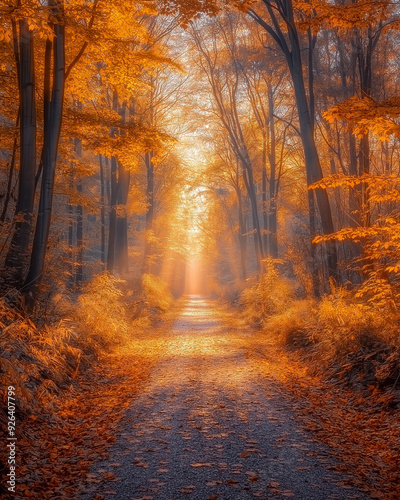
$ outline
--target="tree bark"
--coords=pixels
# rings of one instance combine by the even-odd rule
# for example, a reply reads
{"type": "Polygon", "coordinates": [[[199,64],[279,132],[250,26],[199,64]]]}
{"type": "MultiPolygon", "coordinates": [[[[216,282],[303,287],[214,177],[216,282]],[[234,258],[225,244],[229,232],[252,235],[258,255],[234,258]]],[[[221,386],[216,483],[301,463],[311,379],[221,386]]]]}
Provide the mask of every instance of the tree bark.
{"type": "Polygon", "coordinates": [[[111,159],[111,190],[110,201],[109,224],[109,236],[108,243],[107,264],[107,268],[111,273],[114,271],[115,257],[115,250],[116,228],[116,220],[117,216],[116,212],[118,183],[117,182],[117,160],[114,156],[111,159]]]}
{"type": "Polygon", "coordinates": [[[273,94],[271,84],[268,87],[268,113],[270,137],[270,144],[268,157],[270,168],[270,181],[268,215],[268,253],[271,257],[276,258],[278,257],[277,231],[277,204],[276,200],[278,192],[277,188],[276,139],[275,129],[274,106],[273,94]]]}
{"type": "MultiPolygon", "coordinates": [[[[42,278],[50,227],[56,166],[58,146],[61,128],[64,98],[65,76],[65,41],[64,26],[62,17],[63,11],[63,3],[52,0],[48,3],[53,7],[53,12],[58,22],[54,25],[54,38],[52,43],[53,59],[53,83],[50,102],[44,101],[45,116],[49,116],[44,128],[43,161],[43,170],[38,215],[32,251],[29,271],[24,286],[25,291],[29,298],[29,306],[33,307],[36,299],[39,285],[42,278]],[[48,114],[45,112],[48,105],[48,114]]],[[[45,96],[51,94],[48,86],[45,90],[45,96]]]]}
{"type": "Polygon", "coordinates": [[[146,198],[147,204],[145,224],[146,233],[145,237],[144,260],[144,264],[143,273],[149,273],[151,269],[151,259],[152,247],[151,243],[149,239],[150,235],[150,230],[151,232],[153,228],[154,214],[154,166],[152,161],[153,153],[148,151],[145,155],[146,175],[147,180],[146,189],[146,198]]]}
{"type": "MultiPolygon", "coordinates": [[[[11,159],[9,165],[9,170],[7,178],[7,185],[4,202],[0,218],[0,222],[4,222],[6,218],[11,197],[13,180],[14,176],[15,168],[16,158],[18,143],[18,138],[17,135],[14,139],[11,159]]],[[[17,127],[19,124],[20,110],[18,110],[17,121],[17,127]]]]}
{"type": "Polygon", "coordinates": [[[130,173],[119,161],[118,166],[118,183],[117,204],[119,208],[116,220],[116,258],[119,274],[128,273],[129,262],[128,259],[128,225],[126,207],[129,193],[130,173]]]}
{"type": "MultiPolygon", "coordinates": [[[[270,17],[271,25],[252,9],[248,9],[249,15],[273,38],[284,54],[291,76],[294,88],[296,104],[299,118],[300,132],[304,152],[308,186],[322,179],[323,175],[315,142],[313,124],[314,119],[311,114],[304,81],[300,42],[298,33],[294,18],[292,0],[278,0],[274,3],[269,0],[262,0],[270,17]],[[282,19],[287,31],[286,35],[282,30],[282,22],[277,16],[277,11],[282,19]]],[[[334,228],[328,195],[325,189],[315,189],[315,195],[320,217],[323,234],[327,235],[334,232],[334,228]]],[[[327,260],[329,275],[336,280],[338,279],[337,268],[337,256],[336,241],[326,245],[327,260]]]]}
{"type": "MultiPolygon", "coordinates": [[[[81,204],[76,205],[76,238],[77,258],[75,274],[75,283],[78,285],[83,282],[83,257],[84,253],[83,240],[83,208],[81,204]]],[[[82,183],[80,179],[78,179],[77,188],[78,192],[82,194],[82,183]]]]}
{"type": "Polygon", "coordinates": [[[101,193],[100,197],[101,213],[101,253],[101,261],[104,267],[105,261],[105,235],[105,189],[106,191],[105,183],[104,168],[102,155],[100,153],[99,157],[100,175],[100,185],[101,193]]]}
{"type": "Polygon", "coordinates": [[[36,126],[35,81],[33,33],[29,30],[27,19],[20,19],[19,24],[20,31],[19,38],[19,57],[16,58],[19,63],[19,72],[20,120],[20,164],[18,197],[16,209],[16,221],[10,248],[5,261],[6,268],[11,270],[10,283],[18,286],[22,285],[25,266],[27,261],[32,223],[32,216],[34,204],[36,156],[36,126]]]}
{"type": "MultiPolygon", "coordinates": [[[[294,87],[297,107],[298,111],[301,137],[305,158],[308,186],[324,178],[314,138],[314,133],[313,120],[310,115],[304,82],[302,70],[300,47],[296,44],[296,50],[292,50],[292,63],[290,66],[290,70],[294,87]]],[[[318,206],[323,234],[327,235],[334,232],[334,227],[328,195],[326,190],[320,188],[315,190],[316,201],[318,206]]],[[[337,251],[335,242],[326,243],[327,260],[329,275],[336,280],[338,279],[337,268],[337,251]]]]}
{"type": "Polygon", "coordinates": [[[247,246],[246,225],[243,210],[243,203],[241,190],[238,184],[234,186],[237,197],[238,203],[238,211],[239,233],[239,244],[240,252],[241,272],[241,276],[243,281],[245,281],[247,276],[247,246]]]}

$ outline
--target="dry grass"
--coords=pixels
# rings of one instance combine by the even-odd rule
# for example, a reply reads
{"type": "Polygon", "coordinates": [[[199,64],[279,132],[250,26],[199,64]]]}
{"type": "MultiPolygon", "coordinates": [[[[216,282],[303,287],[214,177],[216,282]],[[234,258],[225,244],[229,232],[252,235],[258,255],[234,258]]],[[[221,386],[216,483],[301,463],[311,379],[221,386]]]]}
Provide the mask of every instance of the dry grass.
{"type": "Polygon", "coordinates": [[[30,414],[40,415],[47,419],[53,414],[59,398],[74,385],[77,374],[90,369],[100,361],[103,355],[109,352],[116,352],[134,344],[134,340],[151,322],[151,316],[155,314],[153,309],[165,312],[172,302],[170,295],[162,282],[153,277],[146,277],[142,291],[124,293],[120,290],[127,284],[107,273],[102,273],[86,284],[82,293],[76,300],[66,293],[57,295],[51,299],[48,310],[57,309],[57,315],[53,317],[28,317],[15,309],[4,299],[0,300],[0,391],[5,398],[7,386],[11,385],[16,388],[18,412],[22,420],[30,414]]]}
{"type": "Polygon", "coordinates": [[[37,411],[50,412],[60,391],[69,385],[76,374],[81,355],[81,350],[73,344],[77,344],[77,333],[73,325],[68,320],[62,320],[55,324],[38,328],[32,320],[21,315],[11,307],[2,299],[0,305],[1,326],[0,343],[1,355],[0,353],[1,388],[3,396],[8,385],[16,386],[18,409],[22,415],[37,411]]]}
{"type": "Polygon", "coordinates": [[[319,301],[312,299],[300,300],[295,298],[294,291],[289,289],[290,283],[270,269],[267,274],[257,284],[242,293],[243,316],[247,323],[258,326],[278,344],[299,352],[303,360],[315,373],[319,372],[339,380],[343,383],[376,394],[376,390],[390,390],[393,399],[400,399],[400,349],[399,342],[400,312],[395,309],[391,302],[387,305],[364,300],[358,296],[356,292],[351,293],[339,287],[332,294],[325,296],[319,301]]]}
{"type": "Polygon", "coordinates": [[[240,303],[243,308],[243,313],[246,320],[255,326],[265,327],[271,317],[287,310],[290,306],[294,299],[295,295],[292,283],[287,278],[280,276],[272,260],[265,261],[266,270],[261,279],[250,288],[245,289],[242,294],[240,299],[240,303]]]}
{"type": "Polygon", "coordinates": [[[166,283],[160,278],[154,275],[148,274],[144,274],[142,278],[142,293],[143,301],[147,308],[157,309],[163,312],[167,311],[172,304],[173,299],[171,294],[166,283]]]}

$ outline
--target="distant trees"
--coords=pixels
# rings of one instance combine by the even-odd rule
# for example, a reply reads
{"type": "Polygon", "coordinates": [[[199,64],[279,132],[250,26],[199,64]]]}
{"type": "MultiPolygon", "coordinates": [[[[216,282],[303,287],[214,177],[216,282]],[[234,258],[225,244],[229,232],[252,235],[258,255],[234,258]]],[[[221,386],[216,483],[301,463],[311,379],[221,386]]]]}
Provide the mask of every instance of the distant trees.
{"type": "MultiPolygon", "coordinates": [[[[313,70],[310,66],[307,92],[304,77],[304,65],[302,57],[302,40],[291,0],[262,0],[260,8],[256,6],[248,10],[248,15],[258,23],[277,45],[284,55],[290,72],[296,101],[301,140],[303,145],[308,186],[320,180],[323,175],[314,135],[313,78],[313,70]]],[[[318,207],[321,224],[324,234],[330,234],[334,231],[334,227],[328,195],[325,190],[316,189],[316,202],[318,207]]],[[[327,256],[329,275],[338,280],[337,269],[337,255],[336,246],[334,242],[327,246],[327,256]]],[[[309,199],[310,221],[310,227],[313,232],[315,208],[312,195],[309,199]]],[[[309,65],[313,62],[312,52],[314,43],[312,37],[308,37],[309,65]]]]}
{"type": "MultiPolygon", "coordinates": [[[[105,239],[108,235],[107,265],[112,272],[116,267],[121,274],[128,269],[128,234],[127,209],[131,172],[138,168],[138,154],[151,150],[154,157],[169,140],[167,133],[159,134],[155,125],[136,120],[134,107],[138,96],[149,89],[145,75],[172,65],[167,48],[157,41],[157,49],[145,24],[157,11],[146,3],[114,3],[112,9],[98,0],[81,6],[50,0],[47,4],[37,5],[28,1],[16,3],[11,9],[4,6],[0,40],[6,49],[3,53],[4,80],[8,82],[0,112],[8,122],[4,124],[10,138],[1,146],[9,169],[8,180],[2,214],[3,222],[11,217],[14,181],[18,184],[11,241],[3,240],[5,286],[13,285],[23,291],[33,308],[44,273],[55,197],[56,177],[65,176],[64,161],[69,170],[80,163],[67,160],[82,155],[82,149],[101,155],[102,161],[100,170],[102,255],[105,261],[105,239]],[[14,107],[5,106],[5,98],[11,99],[13,86],[18,89],[14,107]],[[106,197],[110,204],[109,231],[105,231],[105,209],[106,197]],[[19,135],[13,132],[12,120],[20,128],[19,135]],[[34,204],[36,191],[39,191],[38,205],[34,204]],[[11,135],[14,140],[10,151],[11,135]]],[[[66,204],[71,218],[76,205],[77,221],[76,239],[73,234],[74,223],[69,225],[69,246],[75,239],[79,248],[77,268],[82,279],[83,239],[83,207],[70,202],[66,204]]],[[[86,174],[81,171],[67,174],[65,187],[57,195],[71,196],[71,189],[78,191],[76,198],[82,198],[84,186],[81,176],[86,174]]]]}
{"type": "MultiPolygon", "coordinates": [[[[9,279],[18,285],[22,284],[27,259],[30,239],[35,189],[36,163],[36,90],[34,55],[33,34],[28,24],[28,19],[21,18],[18,22],[12,19],[12,34],[15,70],[13,76],[17,80],[19,100],[17,121],[20,129],[19,136],[20,162],[19,174],[18,195],[16,207],[16,220],[10,247],[6,259],[6,267],[13,269],[9,279]]],[[[14,146],[10,165],[15,165],[16,159],[16,148],[14,146]]],[[[11,189],[13,171],[11,171],[8,188],[8,193],[11,189]]],[[[5,216],[8,206],[8,202],[3,211],[5,216]]],[[[17,139],[15,139],[15,146],[17,145],[17,139]]]]}
{"type": "MultiPolygon", "coordinates": [[[[241,215],[247,199],[250,204],[251,214],[258,213],[258,222],[253,216],[251,236],[263,251],[256,260],[265,255],[277,256],[277,241],[287,239],[283,232],[279,237],[276,201],[279,190],[283,187],[280,175],[300,160],[295,145],[295,134],[301,138],[308,191],[309,233],[312,239],[321,232],[325,237],[315,239],[310,248],[309,270],[313,281],[312,289],[317,296],[327,289],[327,273],[337,283],[348,280],[358,282],[363,276],[355,271],[371,267],[369,246],[375,239],[370,239],[367,247],[356,231],[352,232],[345,229],[347,225],[368,227],[385,205],[375,203],[375,189],[369,180],[371,171],[390,173],[397,170],[397,156],[394,152],[396,130],[393,126],[397,111],[392,97],[386,105],[375,101],[381,95],[397,95],[396,85],[388,84],[392,68],[387,57],[393,57],[393,44],[398,34],[394,31],[399,14],[391,4],[379,1],[375,10],[368,4],[326,4],[321,2],[293,6],[291,2],[266,0],[242,4],[230,1],[230,14],[218,14],[217,18],[199,20],[192,32],[200,57],[201,70],[206,74],[213,97],[213,109],[207,116],[217,116],[226,134],[225,146],[231,149],[231,174],[226,176],[227,169],[221,161],[221,144],[215,146],[220,160],[212,160],[214,176],[220,168],[222,178],[245,198],[238,199],[237,223],[241,234],[246,226],[241,215]],[[244,165],[244,174],[250,170],[242,160],[249,157],[255,195],[246,190],[245,175],[241,184],[234,182],[235,165],[244,165]],[[294,154],[291,159],[283,153],[278,171],[276,155],[281,146],[294,154]],[[336,175],[339,171],[351,176],[349,180],[334,178],[321,181],[329,174],[336,175]],[[261,162],[259,148],[252,138],[261,136],[264,145],[261,162]],[[324,242],[327,258],[321,260],[321,247],[315,242],[324,242]],[[291,116],[290,94],[295,98],[296,112],[291,116]],[[371,129],[387,142],[377,142],[370,134],[371,129]],[[258,24],[258,29],[241,15],[240,10],[258,24]],[[286,62],[289,80],[282,69],[282,60],[286,62]],[[351,246],[344,234],[354,234],[351,246]],[[277,132],[283,125],[284,133],[276,140],[277,132]],[[361,176],[361,181],[355,181],[353,176],[361,176]],[[285,110],[281,117],[277,107],[285,110]],[[261,163],[268,168],[260,168],[261,163]]],[[[284,206],[290,198],[286,192],[280,199],[284,206]]],[[[300,180],[291,170],[292,182],[300,180]]],[[[287,252],[290,245],[284,243],[283,252],[287,252]]]]}
{"type": "Polygon", "coordinates": [[[104,269],[121,276],[133,270],[138,284],[143,274],[157,274],[182,289],[184,264],[203,250],[208,255],[209,269],[220,280],[240,286],[247,278],[263,274],[266,259],[278,259],[287,274],[297,277],[307,292],[319,295],[329,290],[329,283],[370,283],[371,276],[392,285],[396,279],[398,251],[391,241],[397,237],[398,209],[397,180],[400,170],[399,142],[398,7],[389,2],[316,2],[294,4],[289,0],[262,0],[257,2],[175,1],[105,3],[100,0],[85,2],[17,0],[1,4],[0,32],[0,253],[4,288],[13,287],[22,292],[32,308],[40,291],[58,282],[79,283],[87,276],[104,269]]]}

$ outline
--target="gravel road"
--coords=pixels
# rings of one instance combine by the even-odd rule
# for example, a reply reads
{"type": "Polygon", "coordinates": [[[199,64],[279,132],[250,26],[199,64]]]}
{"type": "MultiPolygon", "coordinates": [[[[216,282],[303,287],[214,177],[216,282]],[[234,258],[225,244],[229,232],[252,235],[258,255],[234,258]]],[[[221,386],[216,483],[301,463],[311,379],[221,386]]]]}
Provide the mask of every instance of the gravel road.
{"type": "Polygon", "coordinates": [[[241,332],[229,331],[219,320],[218,310],[214,304],[197,297],[190,297],[183,312],[171,331],[165,333],[168,337],[167,352],[126,414],[108,461],[97,463],[90,473],[103,479],[97,486],[97,492],[83,495],[84,499],[157,500],[211,500],[280,499],[291,498],[305,500],[335,499],[339,500],[371,498],[350,485],[351,479],[335,471],[336,461],[328,448],[314,442],[311,435],[297,423],[290,407],[290,398],[282,398],[282,389],[271,380],[262,376],[246,354],[245,343],[235,341],[241,332]]]}

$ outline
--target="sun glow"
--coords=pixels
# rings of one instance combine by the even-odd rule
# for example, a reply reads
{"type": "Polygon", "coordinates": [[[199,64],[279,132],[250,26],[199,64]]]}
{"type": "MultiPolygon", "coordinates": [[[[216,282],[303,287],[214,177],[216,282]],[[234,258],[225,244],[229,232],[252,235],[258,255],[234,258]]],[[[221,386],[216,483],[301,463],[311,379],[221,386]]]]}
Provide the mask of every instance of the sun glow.
{"type": "Polygon", "coordinates": [[[203,295],[205,291],[205,279],[204,266],[202,260],[199,258],[195,258],[188,262],[186,269],[185,284],[185,294],[192,295],[203,295]]]}

